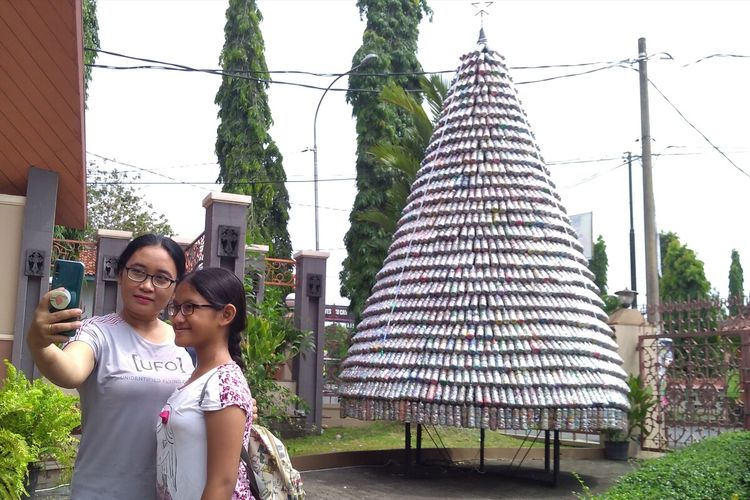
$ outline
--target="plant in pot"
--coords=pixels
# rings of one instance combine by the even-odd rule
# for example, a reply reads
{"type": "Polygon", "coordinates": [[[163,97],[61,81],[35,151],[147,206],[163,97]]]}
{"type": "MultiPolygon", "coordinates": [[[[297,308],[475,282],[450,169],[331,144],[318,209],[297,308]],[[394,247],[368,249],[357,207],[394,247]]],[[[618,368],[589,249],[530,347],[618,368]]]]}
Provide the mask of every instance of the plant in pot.
{"type": "Polygon", "coordinates": [[[627,398],[630,408],[627,413],[627,429],[613,428],[603,430],[605,454],[607,458],[615,460],[627,460],[629,455],[629,447],[631,442],[640,440],[641,433],[649,433],[647,418],[655,403],[652,389],[644,384],[640,376],[630,375],[627,380],[628,390],[627,398]]]}
{"type": "Polygon", "coordinates": [[[57,462],[64,474],[70,474],[77,448],[77,441],[70,433],[80,425],[80,414],[77,397],[63,393],[60,389],[39,379],[31,382],[5,359],[7,375],[0,388],[0,497],[15,499],[32,493],[39,473],[48,461],[57,462]]]}

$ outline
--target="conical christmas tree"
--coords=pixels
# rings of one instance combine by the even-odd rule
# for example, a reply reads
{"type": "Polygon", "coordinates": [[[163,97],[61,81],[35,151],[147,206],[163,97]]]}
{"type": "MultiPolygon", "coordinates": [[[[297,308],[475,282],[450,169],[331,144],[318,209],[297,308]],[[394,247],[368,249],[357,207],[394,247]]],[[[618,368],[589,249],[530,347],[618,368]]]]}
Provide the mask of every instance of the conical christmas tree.
{"type": "Polygon", "coordinates": [[[615,342],[581,247],[539,152],[502,56],[489,49],[482,33],[476,50],[463,56],[392,243],[342,367],[340,393],[342,414],[350,417],[466,427],[595,431],[624,425],[628,407],[626,378],[615,342]]]}

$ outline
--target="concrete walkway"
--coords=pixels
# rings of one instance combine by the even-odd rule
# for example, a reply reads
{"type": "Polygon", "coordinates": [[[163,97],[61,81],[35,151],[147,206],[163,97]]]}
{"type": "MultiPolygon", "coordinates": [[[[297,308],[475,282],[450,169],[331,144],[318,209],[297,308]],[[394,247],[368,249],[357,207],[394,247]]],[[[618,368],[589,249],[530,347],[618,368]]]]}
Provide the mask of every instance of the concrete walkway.
{"type": "MultiPolygon", "coordinates": [[[[539,480],[543,465],[541,460],[529,460],[523,470],[508,471],[508,461],[495,460],[488,461],[485,475],[471,469],[449,469],[439,466],[424,466],[413,469],[410,477],[405,476],[399,465],[351,467],[302,472],[306,494],[309,499],[357,500],[362,499],[465,499],[469,500],[490,499],[554,499],[574,498],[573,492],[582,493],[581,486],[572,473],[577,473],[594,494],[601,493],[607,490],[619,477],[636,468],[633,463],[604,460],[569,459],[562,461],[558,487],[554,488],[539,480]],[[523,473],[527,478],[512,477],[523,473]]],[[[39,492],[30,498],[36,500],[66,500],[70,499],[68,487],[62,487],[51,490],[39,492]]]]}
{"type": "Polygon", "coordinates": [[[302,472],[305,489],[310,499],[443,499],[549,499],[574,498],[573,492],[582,493],[582,487],[572,473],[577,473],[594,494],[604,492],[621,476],[637,468],[633,463],[604,460],[572,460],[562,461],[558,485],[555,489],[540,480],[543,464],[541,460],[531,460],[522,471],[508,469],[509,462],[498,461],[488,462],[485,475],[473,470],[459,469],[448,469],[436,466],[414,469],[410,477],[405,476],[400,467],[393,466],[375,467],[356,467],[302,472]],[[524,473],[525,478],[515,477],[524,473]]]}

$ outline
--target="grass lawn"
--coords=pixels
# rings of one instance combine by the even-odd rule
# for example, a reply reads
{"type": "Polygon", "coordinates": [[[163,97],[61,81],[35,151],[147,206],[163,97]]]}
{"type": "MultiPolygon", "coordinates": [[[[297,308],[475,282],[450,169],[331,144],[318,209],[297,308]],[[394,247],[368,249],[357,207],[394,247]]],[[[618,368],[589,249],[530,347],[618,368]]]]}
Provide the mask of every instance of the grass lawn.
{"type": "MultiPolygon", "coordinates": [[[[284,442],[291,456],[298,456],[347,451],[391,449],[402,449],[404,445],[404,425],[399,423],[378,421],[366,426],[350,428],[340,427],[332,427],[324,430],[321,436],[310,436],[285,440],[284,442]]],[[[442,427],[428,428],[436,441],[440,442],[435,434],[435,429],[447,448],[479,448],[480,433],[478,429],[466,429],[442,427]]],[[[485,448],[519,448],[521,439],[507,436],[496,431],[485,432],[485,448]]],[[[425,427],[422,436],[422,448],[436,448],[425,427]]],[[[416,425],[412,425],[412,446],[416,447],[416,425]]],[[[540,440],[536,446],[543,446],[543,433],[540,440]]]]}

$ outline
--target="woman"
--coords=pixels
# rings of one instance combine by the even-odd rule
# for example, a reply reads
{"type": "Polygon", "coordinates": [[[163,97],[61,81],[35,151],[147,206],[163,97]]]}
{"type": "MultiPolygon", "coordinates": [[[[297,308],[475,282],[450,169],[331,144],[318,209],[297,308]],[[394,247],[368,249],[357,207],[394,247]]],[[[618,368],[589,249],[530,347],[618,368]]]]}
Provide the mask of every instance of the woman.
{"type": "Polygon", "coordinates": [[[208,268],[189,274],[178,284],[173,301],[168,307],[175,333],[175,343],[182,347],[194,347],[197,357],[196,369],[184,385],[174,392],[162,409],[157,422],[157,497],[161,499],[252,499],[247,480],[245,466],[240,460],[240,449],[248,445],[252,416],[250,391],[242,371],[244,366],[240,352],[241,333],[246,329],[245,287],[232,272],[219,268],[208,268]]]}
{"type": "Polygon", "coordinates": [[[175,346],[173,328],[159,319],[160,313],[172,299],[176,282],[185,274],[185,259],[183,250],[169,238],[149,234],[136,237],[119,256],[117,271],[122,306],[120,312],[79,322],[75,319],[83,313],[79,308],[49,313],[49,293],[45,295],[36,309],[34,319],[27,335],[27,342],[35,362],[42,374],[55,384],[67,388],[77,388],[81,397],[82,435],[72,482],[72,496],[74,500],[103,499],[147,499],[155,497],[155,467],[156,463],[154,417],[172,392],[186,381],[194,368],[186,349],[175,346]],[[74,337],[70,338],[59,333],[78,329],[74,337]],[[62,350],[54,344],[65,342],[62,350]]]}

